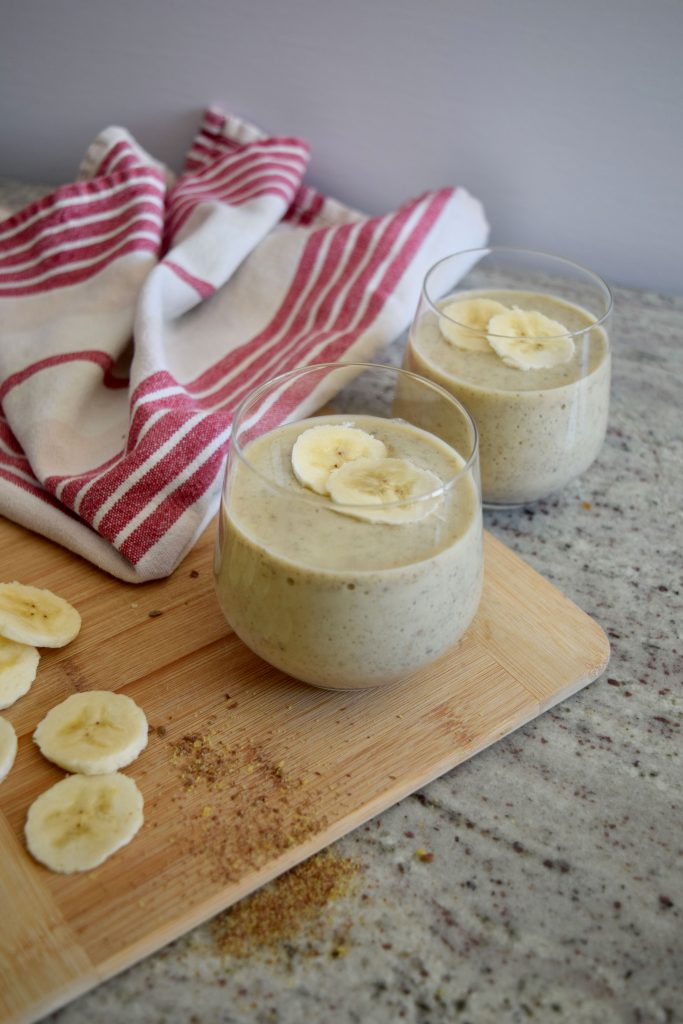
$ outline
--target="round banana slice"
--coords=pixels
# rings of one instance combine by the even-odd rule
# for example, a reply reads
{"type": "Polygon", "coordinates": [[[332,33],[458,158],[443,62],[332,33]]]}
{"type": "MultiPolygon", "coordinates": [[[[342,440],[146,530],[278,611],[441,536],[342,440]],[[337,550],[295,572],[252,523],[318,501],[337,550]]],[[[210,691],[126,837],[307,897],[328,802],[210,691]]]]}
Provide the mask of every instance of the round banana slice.
{"type": "Polygon", "coordinates": [[[135,782],[125,775],[114,773],[98,776],[70,775],[37,797],[29,809],[25,826],[25,835],[28,848],[33,857],[55,872],[70,873],[93,869],[132,839],[143,823],[143,798],[135,782]]]}
{"type": "Polygon", "coordinates": [[[307,429],[300,434],[293,447],[291,458],[294,475],[301,484],[320,494],[326,494],[328,479],[331,473],[346,463],[361,458],[381,458],[387,454],[386,446],[379,440],[361,429],[349,425],[331,424],[322,424],[307,429]]]}
{"type": "Polygon", "coordinates": [[[17,739],[15,731],[11,723],[4,718],[0,716],[0,782],[2,782],[12,768],[16,756],[17,748],[17,739]]]}
{"type": "Polygon", "coordinates": [[[68,602],[48,590],[13,582],[0,584],[0,635],[23,644],[52,648],[65,646],[75,638],[81,627],[81,616],[68,602]]]}
{"type": "Polygon", "coordinates": [[[28,692],[36,676],[40,655],[35,647],[13,641],[0,636],[0,710],[9,707],[17,700],[28,692]]]}
{"type": "Polygon", "coordinates": [[[575,348],[573,339],[565,326],[537,311],[526,311],[515,307],[510,311],[495,316],[489,321],[488,334],[488,342],[505,364],[523,370],[549,368],[566,362],[572,358],[575,348]]]}
{"type": "Polygon", "coordinates": [[[44,756],[66,770],[87,775],[96,775],[113,772],[131,763],[147,745],[148,728],[145,714],[132,699],[125,695],[106,691],[88,691],[74,694],[50,710],[38,725],[32,737],[44,756]]]}
{"type": "Polygon", "coordinates": [[[496,300],[485,298],[455,301],[442,308],[443,315],[439,321],[439,328],[445,339],[458,348],[471,351],[489,351],[487,331],[491,317],[508,312],[508,308],[496,300]]]}
{"type": "Polygon", "coordinates": [[[416,466],[408,460],[399,458],[361,458],[345,464],[331,474],[328,483],[330,495],[336,506],[335,511],[372,522],[396,524],[415,522],[424,518],[432,512],[440,502],[439,498],[411,502],[407,499],[416,499],[428,494],[440,487],[442,482],[436,474],[416,466]],[[407,503],[393,506],[389,503],[407,501],[407,503]]]}

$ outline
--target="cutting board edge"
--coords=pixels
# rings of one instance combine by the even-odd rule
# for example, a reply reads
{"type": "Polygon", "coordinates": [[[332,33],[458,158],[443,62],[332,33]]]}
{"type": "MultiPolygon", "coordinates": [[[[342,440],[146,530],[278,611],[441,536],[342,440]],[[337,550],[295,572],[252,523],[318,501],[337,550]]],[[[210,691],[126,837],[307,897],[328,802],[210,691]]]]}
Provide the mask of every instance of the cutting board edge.
{"type": "Polygon", "coordinates": [[[589,666],[584,673],[567,685],[546,698],[539,698],[539,716],[552,708],[568,699],[592,683],[597,681],[607,670],[611,656],[611,647],[609,639],[603,628],[588,614],[584,613],[595,629],[602,644],[603,653],[600,660],[589,666]]]}

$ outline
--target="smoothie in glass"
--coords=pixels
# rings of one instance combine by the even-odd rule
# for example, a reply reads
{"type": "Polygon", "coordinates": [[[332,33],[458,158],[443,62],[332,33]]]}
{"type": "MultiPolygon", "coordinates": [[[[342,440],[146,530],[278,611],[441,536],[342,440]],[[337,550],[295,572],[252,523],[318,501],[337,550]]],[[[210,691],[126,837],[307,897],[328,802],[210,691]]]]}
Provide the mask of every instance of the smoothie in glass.
{"type": "Polygon", "coordinates": [[[229,468],[221,509],[215,571],[218,600],[229,623],[246,645],[271,664],[298,679],[321,687],[342,689],[379,686],[399,680],[439,657],[460,639],[477,611],[482,586],[482,534],[480,494],[474,465],[437,436],[400,419],[355,413],[308,418],[277,427],[251,439],[229,468]],[[361,430],[381,446],[385,466],[394,467],[405,462],[429,482],[415,501],[396,500],[360,505],[338,503],[327,493],[317,493],[301,483],[292,468],[292,454],[298,437],[320,425],[361,430]]]}
{"type": "MultiPolygon", "coordinates": [[[[483,502],[494,505],[519,504],[539,499],[563,487],[586,470],[598,455],[606,434],[610,387],[610,352],[604,297],[590,295],[596,308],[588,308],[566,296],[546,289],[501,286],[475,289],[462,288],[421,303],[412,326],[403,366],[441,384],[459,399],[472,414],[479,431],[483,502]],[[539,322],[549,335],[536,341],[527,327],[529,337],[517,339],[497,337],[493,329],[506,330],[511,322],[509,314],[533,328],[539,322]],[[480,344],[476,344],[476,329],[456,320],[460,309],[469,314],[478,307],[493,314],[479,329],[480,344]],[[534,361],[534,347],[557,342],[564,346],[558,360],[546,359],[549,365],[526,365],[534,361]],[[523,366],[517,360],[513,345],[519,343],[523,366]]],[[[580,293],[575,282],[567,295],[580,293]]],[[[549,286],[560,290],[555,278],[549,286]]]]}

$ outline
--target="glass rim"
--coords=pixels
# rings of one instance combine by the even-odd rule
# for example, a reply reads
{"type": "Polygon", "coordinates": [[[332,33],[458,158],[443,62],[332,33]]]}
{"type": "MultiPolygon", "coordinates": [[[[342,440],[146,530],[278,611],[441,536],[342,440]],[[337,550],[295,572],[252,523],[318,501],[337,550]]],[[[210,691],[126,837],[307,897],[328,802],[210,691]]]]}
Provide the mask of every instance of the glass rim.
{"type": "MultiPolygon", "coordinates": [[[[388,364],[360,362],[313,363],[279,374],[253,389],[242,400],[236,410],[232,421],[230,450],[234,451],[245,467],[270,488],[290,499],[306,501],[318,507],[327,507],[334,511],[335,507],[327,495],[327,504],[324,503],[326,496],[312,491],[308,493],[302,484],[302,493],[296,493],[286,486],[278,483],[259,470],[248,458],[245,449],[236,438],[236,430],[247,406],[260,398],[268,391],[306,373],[324,370],[329,372],[357,369],[356,377],[366,370],[389,372],[397,376],[412,379],[443,397],[461,413],[472,430],[472,450],[462,467],[437,488],[416,497],[372,504],[339,504],[338,508],[348,510],[377,510],[407,506],[440,498],[453,488],[458,481],[470,472],[478,457],[479,445],[479,434],[475,420],[463,404],[440,385],[408,370],[388,364]]],[[[438,440],[464,459],[447,441],[434,434],[438,440]]],[[[229,466],[228,462],[222,488],[222,497],[225,490],[229,466]]],[[[349,419],[356,415],[374,415],[371,413],[349,413],[349,419]]],[[[276,430],[287,424],[286,420],[271,430],[276,430]]],[[[377,416],[390,421],[399,417],[377,416]]],[[[412,424],[426,433],[431,432],[412,424]]],[[[314,415],[303,419],[316,418],[314,415]]]]}
{"type": "MultiPolygon", "coordinates": [[[[573,338],[603,325],[611,314],[613,307],[613,298],[611,289],[600,275],[574,260],[541,250],[515,246],[497,246],[493,245],[457,251],[449,254],[432,265],[426,273],[422,285],[422,294],[427,304],[434,313],[466,331],[480,336],[483,332],[459,321],[444,312],[428,294],[428,280],[432,273],[444,264],[458,257],[479,254],[483,256],[500,253],[515,254],[538,257],[564,265],[580,272],[593,280],[606,296],[606,309],[602,316],[593,319],[591,323],[582,328],[556,335],[543,335],[544,339],[551,340],[568,337],[573,338]]],[[[485,335],[497,338],[506,338],[506,335],[499,335],[487,331],[485,335]]],[[[537,336],[529,336],[530,340],[534,340],[537,336]]],[[[591,316],[588,310],[583,310],[591,316]]]]}

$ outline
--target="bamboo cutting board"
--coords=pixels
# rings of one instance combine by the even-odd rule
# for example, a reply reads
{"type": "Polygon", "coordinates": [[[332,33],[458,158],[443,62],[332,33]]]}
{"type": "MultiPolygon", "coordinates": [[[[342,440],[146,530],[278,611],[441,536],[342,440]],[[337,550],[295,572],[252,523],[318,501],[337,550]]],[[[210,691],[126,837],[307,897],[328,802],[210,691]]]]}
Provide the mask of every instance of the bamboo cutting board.
{"type": "Polygon", "coordinates": [[[63,650],[43,651],[37,680],[28,694],[4,713],[19,734],[18,760],[0,789],[0,1021],[31,1022],[162,946],[586,685],[606,668],[609,642],[597,624],[497,540],[486,536],[485,594],[475,622],[458,648],[412,679],[386,691],[328,692],[298,684],[252,655],[226,626],[214,596],[211,574],[212,529],[170,579],[137,587],[116,581],[75,556],[16,525],[0,519],[0,577],[50,588],[77,606],[84,622],[78,639],[63,650]],[[42,758],[32,741],[32,732],[46,711],[67,696],[83,689],[114,689],[129,694],[145,710],[151,727],[148,747],[125,772],[137,780],[145,800],[145,824],[135,840],[93,872],[69,876],[55,875],[32,860],[23,844],[23,824],[31,801],[65,774],[42,758]]]}

